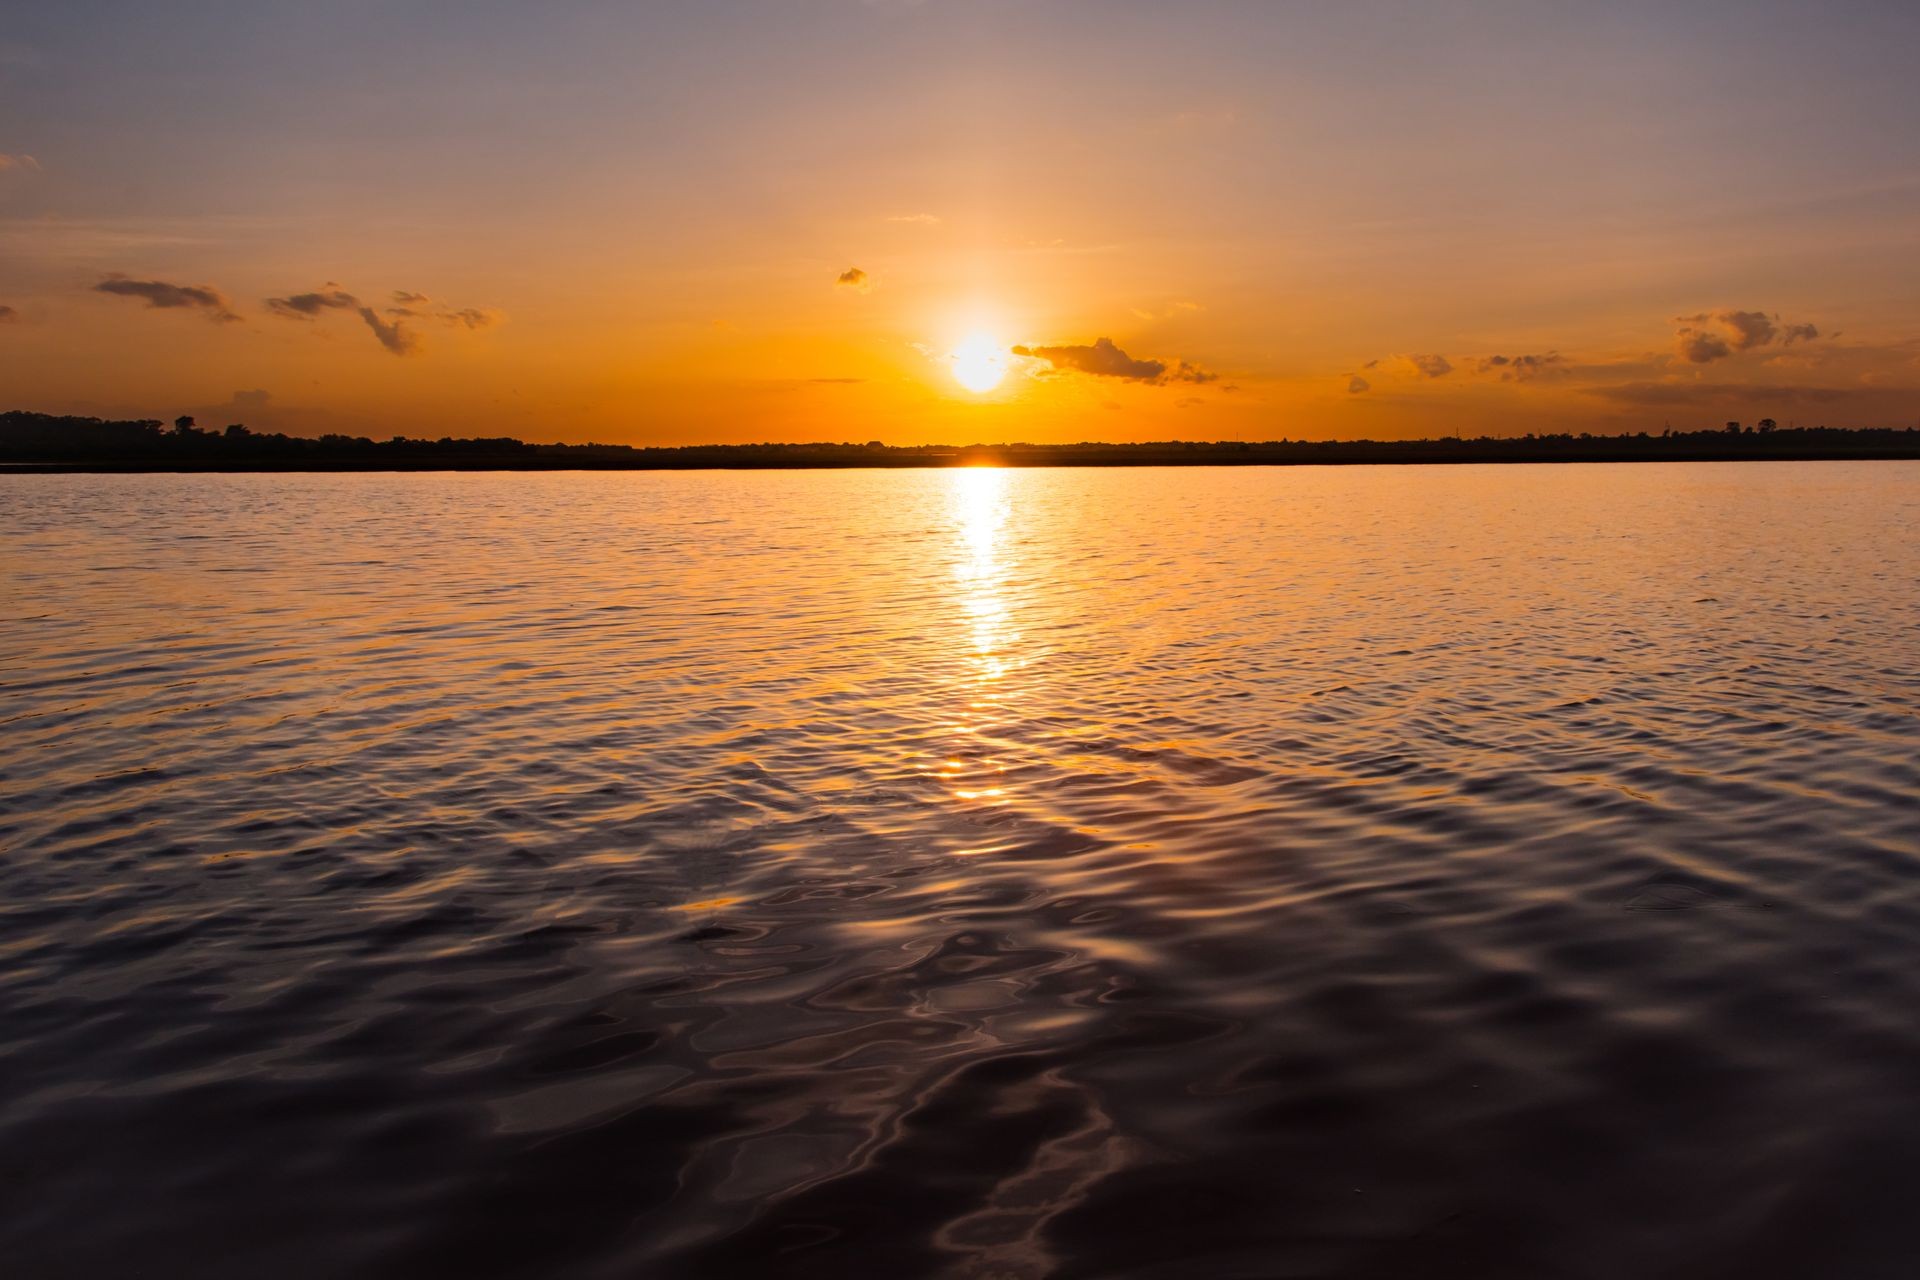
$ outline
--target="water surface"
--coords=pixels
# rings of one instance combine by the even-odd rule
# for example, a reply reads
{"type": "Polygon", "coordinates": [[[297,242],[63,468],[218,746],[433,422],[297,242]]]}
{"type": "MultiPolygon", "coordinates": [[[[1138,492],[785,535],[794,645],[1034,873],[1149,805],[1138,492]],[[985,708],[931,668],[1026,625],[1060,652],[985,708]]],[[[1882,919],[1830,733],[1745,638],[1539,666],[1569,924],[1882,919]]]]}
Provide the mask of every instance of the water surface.
{"type": "Polygon", "coordinates": [[[0,478],[0,1245],[15,1275],[306,1276],[1909,1277],[1920,1271],[1910,1192],[1920,1161],[1920,463],[1316,469],[0,478]]]}

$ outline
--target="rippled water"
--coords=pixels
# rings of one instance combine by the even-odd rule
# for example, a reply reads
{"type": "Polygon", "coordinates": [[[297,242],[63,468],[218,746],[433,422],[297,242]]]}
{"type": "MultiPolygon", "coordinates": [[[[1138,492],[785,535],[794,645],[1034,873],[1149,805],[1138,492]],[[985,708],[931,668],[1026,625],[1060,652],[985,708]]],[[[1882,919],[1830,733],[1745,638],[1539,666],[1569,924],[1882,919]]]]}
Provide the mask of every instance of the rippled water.
{"type": "Polygon", "coordinates": [[[1692,466],[388,476],[0,478],[0,1253],[18,1276],[221,1276],[1908,1277],[1920,1273],[1920,755],[1920,463],[1692,466]]]}

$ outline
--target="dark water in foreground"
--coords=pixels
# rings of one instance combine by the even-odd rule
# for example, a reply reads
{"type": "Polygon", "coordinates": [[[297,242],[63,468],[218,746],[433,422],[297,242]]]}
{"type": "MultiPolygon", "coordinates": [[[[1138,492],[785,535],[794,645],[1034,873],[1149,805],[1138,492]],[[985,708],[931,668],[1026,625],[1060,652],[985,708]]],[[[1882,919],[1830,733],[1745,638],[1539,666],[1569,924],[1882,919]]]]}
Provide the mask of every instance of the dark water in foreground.
{"type": "Polygon", "coordinates": [[[260,1276],[1913,1277],[1920,1263],[1920,463],[1623,467],[484,476],[10,477],[0,489],[0,1256],[12,1276],[260,1276]]]}

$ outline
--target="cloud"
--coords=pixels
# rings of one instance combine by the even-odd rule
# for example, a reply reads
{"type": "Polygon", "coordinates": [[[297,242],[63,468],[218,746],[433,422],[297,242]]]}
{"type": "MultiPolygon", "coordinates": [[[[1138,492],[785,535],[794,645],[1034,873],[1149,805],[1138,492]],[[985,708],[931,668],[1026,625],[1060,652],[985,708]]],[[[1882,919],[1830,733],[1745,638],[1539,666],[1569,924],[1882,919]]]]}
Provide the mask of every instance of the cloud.
{"type": "Polygon", "coordinates": [[[396,356],[405,356],[418,353],[420,346],[418,336],[406,329],[402,320],[384,321],[371,307],[361,306],[357,312],[372,331],[383,347],[396,356]]]}
{"type": "Polygon", "coordinates": [[[870,278],[867,272],[856,266],[852,266],[837,275],[836,282],[837,286],[849,288],[862,293],[868,292],[871,287],[870,278]]]}
{"type": "Polygon", "coordinates": [[[1714,334],[1683,327],[1677,332],[1675,341],[1676,351],[1680,358],[1690,363],[1704,364],[1733,355],[1733,350],[1729,343],[1714,334]]]}
{"type": "Polygon", "coordinates": [[[1817,327],[1808,323],[1779,326],[1779,317],[1755,310],[1722,310],[1674,317],[1674,323],[1680,326],[1675,333],[1675,353],[1687,363],[1704,364],[1772,343],[1776,337],[1784,337],[1783,346],[1798,341],[1810,341],[1820,336],[1817,327]]]}
{"type": "Polygon", "coordinates": [[[422,349],[419,335],[404,323],[411,319],[427,319],[470,330],[485,329],[504,321],[504,314],[491,308],[438,308],[428,294],[398,289],[389,294],[395,304],[385,308],[387,318],[336,283],[330,281],[319,290],[265,301],[273,313],[292,318],[311,319],[333,310],[350,311],[360,316],[384,348],[397,356],[416,354],[422,349]]]}
{"type": "Polygon", "coordinates": [[[504,320],[502,313],[490,308],[462,308],[440,313],[437,318],[446,323],[472,330],[486,329],[504,320]]]}
{"type": "Polygon", "coordinates": [[[1475,363],[1474,372],[1481,374],[1498,374],[1501,381],[1527,381],[1544,374],[1564,371],[1554,367],[1564,364],[1564,358],[1556,351],[1542,354],[1526,354],[1514,356],[1496,355],[1481,358],[1475,363]]]}
{"type": "Polygon", "coordinates": [[[1171,366],[1160,360],[1132,358],[1107,337],[1100,337],[1093,345],[1013,346],[1012,355],[1045,361],[1057,370],[1069,370],[1102,377],[1113,377],[1156,384],[1170,382],[1205,383],[1215,381],[1218,376],[1181,359],[1171,366]]]}
{"type": "Polygon", "coordinates": [[[361,306],[359,299],[329,281],[322,290],[278,298],[267,298],[266,304],[270,311],[281,316],[310,319],[330,309],[352,310],[361,306]]]}
{"type": "Polygon", "coordinates": [[[505,320],[504,313],[492,308],[433,309],[431,296],[422,293],[397,289],[391,295],[394,304],[386,308],[387,315],[405,318],[430,318],[452,326],[476,330],[488,328],[505,320]]]}
{"type": "Polygon", "coordinates": [[[1359,367],[1364,372],[1380,368],[1388,361],[1398,361],[1417,376],[1431,379],[1444,377],[1453,372],[1454,366],[1448,358],[1439,354],[1405,354],[1395,357],[1378,358],[1367,361],[1359,367]]]}
{"type": "Polygon", "coordinates": [[[92,287],[93,291],[145,300],[150,309],[197,309],[218,322],[238,321],[239,316],[233,312],[226,296],[211,285],[179,285],[166,282],[135,280],[114,272],[92,287]]]}
{"type": "Polygon", "coordinates": [[[0,153],[0,172],[15,170],[29,172],[38,172],[41,168],[39,162],[32,155],[0,153]]]}
{"type": "Polygon", "coordinates": [[[884,220],[890,223],[932,226],[941,224],[943,219],[936,215],[928,213],[913,213],[915,214],[891,215],[884,220]]]}
{"type": "Polygon", "coordinates": [[[221,403],[187,406],[186,412],[199,419],[203,426],[217,427],[241,422],[256,432],[280,431],[295,435],[313,436],[327,432],[370,433],[382,423],[362,420],[357,422],[339,410],[326,410],[287,403],[264,388],[238,389],[221,403]]]}
{"type": "Polygon", "coordinates": [[[1715,318],[1731,336],[1731,342],[1736,350],[1744,350],[1771,342],[1777,331],[1774,323],[1766,314],[1755,311],[1730,311],[1721,313],[1715,318]]]}
{"type": "Polygon", "coordinates": [[[1347,390],[1349,394],[1361,394],[1370,390],[1370,383],[1362,377],[1356,374],[1351,377],[1348,383],[1347,390]]]}

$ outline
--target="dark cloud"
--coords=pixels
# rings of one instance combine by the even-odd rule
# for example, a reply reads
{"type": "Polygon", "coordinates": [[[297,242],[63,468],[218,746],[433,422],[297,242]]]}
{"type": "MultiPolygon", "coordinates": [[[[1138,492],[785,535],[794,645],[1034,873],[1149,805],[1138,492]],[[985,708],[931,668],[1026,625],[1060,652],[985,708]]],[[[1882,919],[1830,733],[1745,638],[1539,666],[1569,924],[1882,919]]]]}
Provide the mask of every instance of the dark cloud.
{"type": "Polygon", "coordinates": [[[1017,346],[1010,349],[1013,355],[1046,361],[1056,369],[1157,384],[1175,382],[1203,384],[1214,381],[1219,377],[1182,359],[1170,367],[1165,361],[1132,358],[1108,337],[1100,337],[1093,345],[1017,346]]]}
{"type": "Polygon", "coordinates": [[[1482,374],[1497,374],[1502,381],[1527,381],[1544,374],[1562,371],[1556,367],[1564,364],[1564,359],[1557,351],[1541,354],[1526,354],[1514,356],[1496,355],[1480,358],[1475,365],[1475,372],[1482,374]]]}
{"type": "Polygon", "coordinates": [[[1718,335],[1689,328],[1683,328],[1676,333],[1676,354],[1689,363],[1703,364],[1733,355],[1733,348],[1718,335]]]}
{"type": "Polygon", "coordinates": [[[361,304],[358,298],[330,281],[322,290],[294,295],[287,297],[266,299],[266,306],[275,314],[297,318],[311,318],[331,309],[350,310],[359,308],[361,304]]]}
{"type": "Polygon", "coordinates": [[[151,309],[188,309],[199,310],[215,321],[223,322],[239,320],[224,294],[211,285],[181,285],[160,281],[134,280],[115,272],[93,286],[93,291],[119,296],[143,299],[151,309]]]}
{"type": "Polygon", "coordinates": [[[1349,394],[1361,394],[1370,390],[1370,383],[1362,377],[1356,374],[1350,378],[1347,388],[1349,394]]]}
{"type": "Polygon", "coordinates": [[[860,292],[867,292],[870,288],[870,278],[867,272],[855,265],[838,274],[836,284],[841,287],[850,288],[860,292]]]}
{"type": "Polygon", "coordinates": [[[1731,345],[1737,350],[1744,350],[1771,343],[1777,331],[1774,321],[1765,314],[1757,311],[1729,311],[1718,314],[1715,318],[1730,336],[1731,345]]]}
{"type": "Polygon", "coordinates": [[[1820,335],[1814,324],[1792,324],[1781,328],[1778,316],[1754,310],[1723,310],[1675,317],[1673,322],[1679,326],[1675,336],[1676,354],[1687,363],[1704,364],[1772,343],[1778,337],[1783,338],[1783,346],[1797,341],[1811,341],[1820,335]]]}
{"type": "Polygon", "coordinates": [[[229,402],[232,407],[239,409],[264,409],[272,400],[271,393],[264,389],[251,389],[247,390],[235,390],[229,402]]]}
{"type": "Polygon", "coordinates": [[[270,311],[283,316],[310,320],[329,311],[350,311],[360,316],[384,348],[395,355],[414,355],[422,349],[419,337],[405,322],[414,319],[437,321],[451,326],[475,330],[488,328],[504,320],[502,313],[489,308],[445,308],[436,306],[428,294],[397,289],[390,294],[393,304],[385,308],[385,317],[352,293],[331,281],[315,291],[266,300],[270,311]]]}
{"type": "Polygon", "coordinates": [[[499,323],[502,317],[500,313],[491,309],[475,308],[460,308],[462,309],[440,312],[437,318],[449,324],[473,330],[485,329],[499,323]]]}
{"type": "Polygon", "coordinates": [[[471,330],[486,329],[504,320],[502,313],[490,308],[436,308],[431,297],[423,293],[401,290],[392,292],[393,304],[385,309],[387,315],[396,317],[430,319],[471,330]]]}
{"type": "Polygon", "coordinates": [[[10,323],[18,319],[18,313],[16,309],[10,305],[0,304],[0,323],[10,323]]]}
{"type": "Polygon", "coordinates": [[[397,320],[390,322],[382,319],[371,307],[361,306],[357,312],[372,331],[383,347],[396,356],[405,356],[418,353],[420,346],[418,336],[406,329],[403,321],[397,320]]]}

